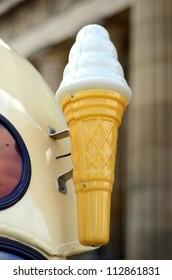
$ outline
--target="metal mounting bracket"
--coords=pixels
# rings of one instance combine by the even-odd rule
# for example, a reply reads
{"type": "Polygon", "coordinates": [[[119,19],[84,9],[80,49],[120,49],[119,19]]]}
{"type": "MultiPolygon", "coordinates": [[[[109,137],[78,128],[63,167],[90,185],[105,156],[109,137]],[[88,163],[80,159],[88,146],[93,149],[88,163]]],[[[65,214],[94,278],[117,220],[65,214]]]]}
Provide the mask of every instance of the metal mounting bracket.
{"type": "MultiPolygon", "coordinates": [[[[56,130],[50,126],[48,126],[48,135],[53,138],[57,140],[63,139],[69,137],[69,129],[66,129],[62,131],[58,132],[56,132],[56,130]]],[[[56,156],[56,160],[57,159],[69,156],[70,154],[71,156],[71,153],[67,153],[66,155],[64,152],[64,154],[56,156]]]]}
{"type": "MultiPolygon", "coordinates": [[[[63,174],[61,174],[58,178],[57,176],[58,188],[59,192],[66,194],[67,192],[66,182],[70,179],[72,178],[72,174],[73,168],[70,168],[72,169],[68,171],[63,174]]],[[[50,126],[48,126],[48,135],[53,138],[57,140],[63,139],[69,137],[69,129],[67,129],[57,132],[55,129],[50,126]]],[[[58,159],[70,156],[72,154],[70,153],[66,153],[68,154],[64,154],[56,156],[56,159],[58,159]]]]}
{"type": "Polygon", "coordinates": [[[58,132],[53,128],[50,126],[48,126],[48,135],[53,138],[55,139],[59,139],[59,140],[64,138],[69,137],[69,129],[66,129],[58,132]]]}
{"type": "Polygon", "coordinates": [[[60,175],[57,179],[58,183],[58,187],[59,191],[60,192],[64,194],[68,193],[67,192],[66,182],[72,178],[72,175],[73,169],[70,170],[64,174],[60,175]]]}

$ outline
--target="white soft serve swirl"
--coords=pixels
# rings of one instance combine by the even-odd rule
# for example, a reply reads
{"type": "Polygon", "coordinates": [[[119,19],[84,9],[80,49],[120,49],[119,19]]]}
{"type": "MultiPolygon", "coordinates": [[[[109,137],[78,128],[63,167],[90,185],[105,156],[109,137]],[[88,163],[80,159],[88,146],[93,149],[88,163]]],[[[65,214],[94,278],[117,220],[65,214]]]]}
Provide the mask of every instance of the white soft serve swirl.
{"type": "Polygon", "coordinates": [[[110,40],[109,35],[105,28],[96,24],[92,24],[84,27],[79,32],[76,38],[76,42],[71,49],[69,55],[69,61],[64,70],[63,79],[58,90],[57,91],[56,96],[57,100],[61,102],[64,96],[76,93],[76,92],[91,89],[105,89],[115,91],[126,97],[127,103],[130,101],[132,94],[131,90],[128,85],[124,77],[123,70],[118,60],[116,49],[110,40]]]}

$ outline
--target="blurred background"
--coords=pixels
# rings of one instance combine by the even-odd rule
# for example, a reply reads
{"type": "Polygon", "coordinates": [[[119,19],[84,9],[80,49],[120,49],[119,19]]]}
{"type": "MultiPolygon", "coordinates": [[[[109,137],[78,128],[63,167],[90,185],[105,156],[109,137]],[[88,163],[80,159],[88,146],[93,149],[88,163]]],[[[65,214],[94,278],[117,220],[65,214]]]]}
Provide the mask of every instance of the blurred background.
{"type": "Polygon", "coordinates": [[[102,25],[108,30],[112,41],[117,49],[119,60],[123,67],[126,78],[133,92],[133,98],[125,113],[119,132],[115,181],[114,189],[112,194],[111,227],[110,240],[109,244],[93,252],[76,256],[72,258],[81,259],[172,259],[172,0],[166,0],[38,0],[0,0],[0,37],[19,53],[27,58],[40,72],[51,88],[55,93],[61,81],[63,72],[68,59],[68,53],[75,40],[76,33],[86,24],[95,23],[102,25]]]}

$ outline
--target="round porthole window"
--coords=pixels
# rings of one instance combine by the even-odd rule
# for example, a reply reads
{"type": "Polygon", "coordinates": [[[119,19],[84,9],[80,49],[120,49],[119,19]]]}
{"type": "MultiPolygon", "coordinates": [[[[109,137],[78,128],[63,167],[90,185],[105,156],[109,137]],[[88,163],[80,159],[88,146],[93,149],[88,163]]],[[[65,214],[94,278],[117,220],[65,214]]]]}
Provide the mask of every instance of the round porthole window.
{"type": "Polygon", "coordinates": [[[45,260],[46,258],[41,253],[30,247],[26,245],[16,241],[2,237],[0,237],[0,260],[45,260]]]}
{"type": "Polygon", "coordinates": [[[22,197],[26,190],[28,186],[30,179],[31,170],[30,161],[27,149],[23,140],[18,132],[15,128],[7,119],[0,115],[0,210],[4,209],[11,206],[15,203],[22,197]]]}

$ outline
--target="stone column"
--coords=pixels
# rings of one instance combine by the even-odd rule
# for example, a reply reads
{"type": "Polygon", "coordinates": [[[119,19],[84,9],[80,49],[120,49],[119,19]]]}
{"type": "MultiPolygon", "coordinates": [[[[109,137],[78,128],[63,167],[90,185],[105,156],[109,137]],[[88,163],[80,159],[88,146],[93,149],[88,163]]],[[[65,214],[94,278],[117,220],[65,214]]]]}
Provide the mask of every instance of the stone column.
{"type": "Polygon", "coordinates": [[[128,191],[127,196],[126,223],[126,258],[131,259],[172,259],[172,31],[171,27],[172,13],[172,0],[136,0],[131,12],[131,54],[130,66],[131,80],[130,84],[133,91],[133,98],[129,108],[129,119],[127,149],[127,187],[128,191]]]}

